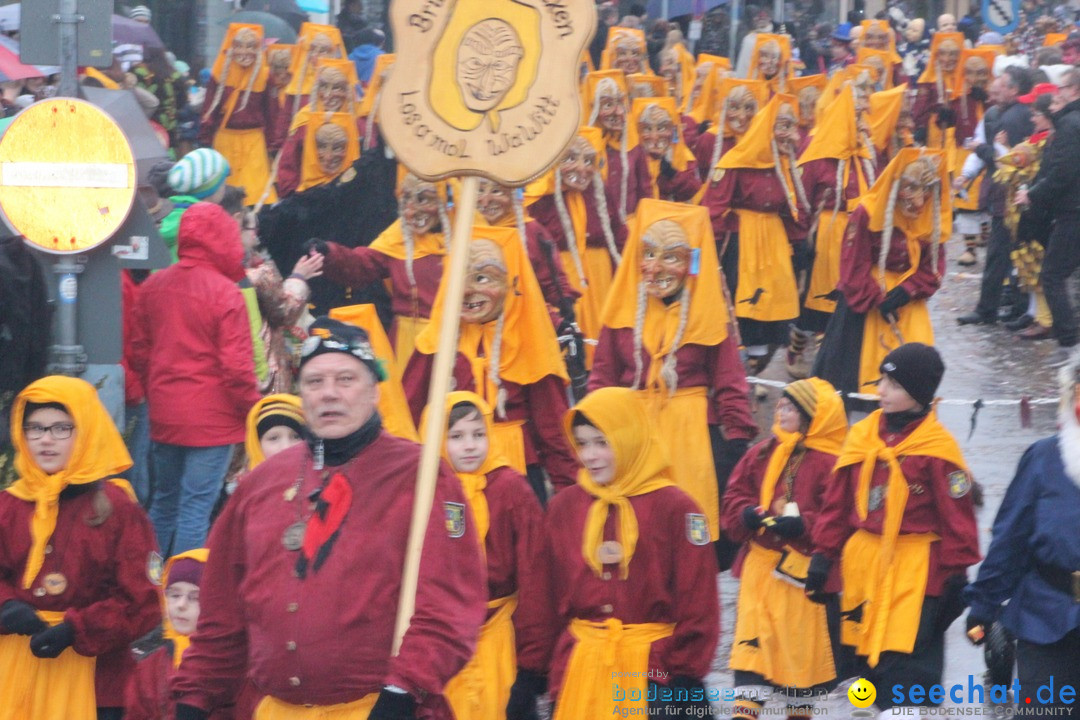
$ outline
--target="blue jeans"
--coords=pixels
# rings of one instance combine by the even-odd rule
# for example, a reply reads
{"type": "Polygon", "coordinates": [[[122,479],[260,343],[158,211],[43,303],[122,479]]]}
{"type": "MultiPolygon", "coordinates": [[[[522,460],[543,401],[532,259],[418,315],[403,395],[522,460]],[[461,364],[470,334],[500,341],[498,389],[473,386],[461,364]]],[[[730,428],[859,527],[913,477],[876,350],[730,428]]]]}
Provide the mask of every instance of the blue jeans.
{"type": "Polygon", "coordinates": [[[211,514],[221,490],[231,457],[233,446],[190,447],[152,442],[151,451],[155,482],[154,495],[149,512],[162,554],[167,557],[205,545],[211,514]]]}
{"type": "Polygon", "coordinates": [[[147,404],[143,402],[133,406],[127,406],[126,411],[132,424],[130,436],[128,442],[128,449],[134,465],[122,475],[131,483],[139,502],[144,508],[149,506],[151,499],[149,422],[147,404]]]}

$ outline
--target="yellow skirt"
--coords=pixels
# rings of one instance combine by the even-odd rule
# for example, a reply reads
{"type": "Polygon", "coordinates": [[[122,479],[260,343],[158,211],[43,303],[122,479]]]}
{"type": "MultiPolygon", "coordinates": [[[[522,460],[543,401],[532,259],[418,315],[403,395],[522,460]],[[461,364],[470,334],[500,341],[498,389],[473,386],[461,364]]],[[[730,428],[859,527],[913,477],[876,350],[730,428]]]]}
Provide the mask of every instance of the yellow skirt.
{"type": "Polygon", "coordinates": [[[692,387],[678,390],[672,397],[665,392],[652,390],[641,391],[641,396],[646,403],[663,439],[672,467],[671,480],[695,501],[708,520],[710,539],[714,541],[720,537],[719,514],[719,496],[708,426],[708,399],[705,387],[692,387]]]}
{"type": "Polygon", "coordinates": [[[791,248],[783,222],[778,214],[739,209],[735,211],[739,220],[738,249],[738,280],[735,300],[736,316],[763,322],[792,320],[799,316],[799,297],[791,259],[791,248]]]}
{"type": "Polygon", "coordinates": [[[824,297],[836,289],[839,284],[842,246],[848,220],[848,213],[842,210],[834,214],[827,210],[822,212],[815,246],[815,257],[805,304],[807,309],[828,313],[834,312],[837,302],[824,297]]]}
{"type": "MultiPolygon", "coordinates": [[[[30,638],[22,635],[2,635],[0,639],[0,720],[96,720],[95,669],[97,659],[77,654],[70,646],[54,659],[37,658],[30,651],[30,638]]],[[[39,616],[52,627],[63,621],[63,612],[38,611],[39,616]]]]}
{"type": "MultiPolygon", "coordinates": [[[[213,148],[219,152],[229,161],[230,175],[226,182],[231,185],[242,187],[245,192],[245,205],[256,204],[268,186],[270,170],[264,132],[259,128],[239,130],[223,127],[218,130],[214,137],[213,148]]],[[[267,204],[276,202],[277,198],[274,189],[270,186],[267,204]]]]}
{"type": "Polygon", "coordinates": [[[877,390],[875,382],[880,376],[880,365],[886,355],[904,343],[919,342],[932,346],[934,342],[934,334],[926,300],[915,300],[897,310],[897,326],[902,336],[902,341],[876,308],[872,308],[866,315],[864,327],[860,359],[859,385],[861,393],[876,394],[877,390]]]}
{"type": "Polygon", "coordinates": [[[552,720],[592,720],[635,712],[641,715],[647,707],[649,656],[652,643],[672,635],[675,624],[652,623],[623,625],[618,619],[610,619],[602,624],[574,618],[570,625],[570,631],[576,642],[571,654],[552,720]]]}
{"type": "MultiPolygon", "coordinates": [[[[979,197],[983,175],[981,174],[967,187],[967,199],[965,200],[958,195],[954,195],[953,204],[953,210],[974,211],[979,211],[979,197]]],[[[962,148],[957,148],[955,155],[955,166],[953,169],[954,176],[959,174],[963,167],[965,161],[972,152],[962,148]]]]}
{"type": "Polygon", "coordinates": [[[396,360],[396,369],[399,382],[415,348],[415,341],[420,332],[429,325],[430,319],[417,317],[397,315],[394,324],[395,328],[394,349],[396,360]]]}
{"type": "Polygon", "coordinates": [[[444,694],[456,720],[505,720],[511,688],[516,678],[517,669],[516,656],[516,641],[512,619],[512,615],[517,606],[517,595],[512,595],[488,602],[488,609],[498,609],[481,627],[475,654],[466,666],[445,685],[444,694]]]}
{"type": "Polygon", "coordinates": [[[751,541],[742,569],[735,632],[729,665],[732,669],[760,674],[768,681],[778,686],[808,689],[835,679],[835,669],[824,605],[812,602],[807,598],[803,587],[781,579],[774,574],[782,554],[751,541]]]}
{"type": "MultiPolygon", "coordinates": [[[[581,292],[581,297],[576,304],[575,313],[580,329],[587,340],[598,340],[602,324],[602,316],[603,308],[613,280],[613,263],[611,255],[607,249],[586,247],[582,260],[587,286],[583,284],[579,276],[571,253],[563,250],[560,255],[568,280],[573,288],[581,292]]],[[[595,343],[586,343],[586,367],[591,368],[595,347],[595,343]]]]}
{"type": "Polygon", "coordinates": [[[262,698],[254,713],[254,720],[367,720],[378,697],[374,692],[357,701],[326,706],[308,706],[294,705],[269,696],[262,698]]]}
{"type": "Polygon", "coordinates": [[[859,529],[847,542],[842,552],[841,567],[844,591],[841,597],[841,641],[846,645],[853,646],[857,654],[867,657],[870,667],[876,667],[882,652],[891,651],[910,653],[913,649],[919,625],[929,570],[930,544],[940,538],[933,534],[901,534],[897,539],[893,561],[881,576],[884,582],[879,582],[881,536],[859,529]],[[852,617],[850,611],[861,606],[861,616],[852,617]]]}
{"type": "Polygon", "coordinates": [[[509,462],[511,468],[522,474],[526,474],[526,460],[522,427],[525,420],[515,420],[513,421],[498,421],[493,424],[492,440],[502,452],[503,457],[509,462]]]}

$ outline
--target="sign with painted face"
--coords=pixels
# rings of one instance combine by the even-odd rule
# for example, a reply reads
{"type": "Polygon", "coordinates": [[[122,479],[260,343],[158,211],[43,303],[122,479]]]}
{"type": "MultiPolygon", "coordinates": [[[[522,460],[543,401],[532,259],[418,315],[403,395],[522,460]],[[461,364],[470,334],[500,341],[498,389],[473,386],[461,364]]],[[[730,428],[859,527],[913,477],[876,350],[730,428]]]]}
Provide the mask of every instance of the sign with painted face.
{"type": "Polygon", "coordinates": [[[596,20],[595,4],[588,0],[395,0],[389,11],[398,49],[396,67],[387,80],[379,115],[380,130],[401,161],[417,176],[433,181],[454,175],[480,175],[513,187],[523,185],[547,171],[557,161],[579,127],[578,58],[594,32],[596,20]]]}

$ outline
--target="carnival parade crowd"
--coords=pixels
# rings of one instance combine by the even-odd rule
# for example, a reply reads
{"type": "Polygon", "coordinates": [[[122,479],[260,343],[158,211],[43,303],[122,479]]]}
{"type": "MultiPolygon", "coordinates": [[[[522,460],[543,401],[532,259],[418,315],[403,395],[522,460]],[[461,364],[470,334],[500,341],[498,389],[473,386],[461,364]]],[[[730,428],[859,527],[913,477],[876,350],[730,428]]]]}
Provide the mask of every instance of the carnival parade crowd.
{"type": "MultiPolygon", "coordinates": [[[[940,703],[886,689],[941,684],[947,628],[962,615],[973,644],[1002,632],[1014,639],[1020,687],[1080,687],[1080,363],[1067,355],[1080,336],[1066,284],[1080,260],[1080,29],[1042,25],[1042,43],[989,32],[967,38],[951,16],[898,23],[895,15],[836,26],[815,62],[763,14],[734,59],[692,51],[676,29],[655,49],[637,23],[602,4],[599,42],[580,59],[581,128],[552,170],[520,190],[481,180],[449,395],[428,398],[447,291],[444,267],[461,181],[425,182],[398,162],[378,127],[383,84],[399,68],[389,52],[351,53],[338,27],[305,22],[295,45],[270,44],[261,25],[230,24],[191,124],[166,127],[177,159],[154,167],[140,194],[170,249],[172,264],[156,272],[123,271],[124,364],[131,432],[121,436],[90,383],[62,376],[30,377],[11,402],[12,481],[0,495],[0,719],[527,720],[590,720],[631,713],[694,718],[722,712],[706,682],[723,624],[732,626],[733,718],[812,718],[822,697],[856,676],[875,684],[880,717],[940,703]],[[1060,431],[1026,450],[985,546],[981,548],[975,515],[979,486],[934,405],[945,370],[927,304],[946,280],[947,250],[959,245],[961,266],[986,258],[979,301],[960,324],[1007,323],[1018,337],[1062,346],[1060,431]],[[409,629],[392,653],[425,416],[431,402],[448,413],[409,629]],[[758,431],[751,380],[774,361],[790,374],[766,432],[758,431]],[[739,578],[736,616],[721,618],[717,574],[739,578]]],[[[1064,691],[1015,711],[1050,715],[1075,703],[1064,691]]],[[[123,88],[123,75],[91,71],[85,83],[123,88]]],[[[354,40],[378,51],[383,33],[365,27],[354,40]]]]}

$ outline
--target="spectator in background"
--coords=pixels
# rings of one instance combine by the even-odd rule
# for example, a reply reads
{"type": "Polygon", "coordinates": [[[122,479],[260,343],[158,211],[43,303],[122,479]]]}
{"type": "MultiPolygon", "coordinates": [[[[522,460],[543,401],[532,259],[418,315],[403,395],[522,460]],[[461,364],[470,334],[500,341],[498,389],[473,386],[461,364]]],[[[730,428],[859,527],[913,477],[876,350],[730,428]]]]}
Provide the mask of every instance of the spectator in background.
{"type": "Polygon", "coordinates": [[[204,546],[210,520],[235,444],[244,442],[246,414],[258,400],[251,333],[245,303],[236,283],[245,278],[240,227],[224,209],[211,203],[197,203],[185,211],[180,222],[178,263],[151,276],[140,289],[133,326],[132,369],[142,378],[150,411],[151,452],[156,488],[149,512],[164,556],[204,546]]]}
{"type": "Polygon", "coordinates": [[[169,135],[170,147],[176,143],[179,111],[186,106],[188,98],[187,88],[182,76],[167,59],[165,51],[161,48],[148,47],[145,52],[144,59],[131,70],[137,81],[137,86],[154,95],[159,100],[159,105],[150,119],[158,123],[169,135]]]}
{"type": "Polygon", "coordinates": [[[1045,73],[1049,82],[1061,86],[1065,73],[1073,67],[1073,65],[1064,63],[1062,49],[1056,46],[1042,47],[1035,53],[1034,66],[1045,73]]]}
{"type": "Polygon", "coordinates": [[[150,9],[144,5],[138,5],[131,9],[128,13],[129,18],[139,23],[150,24],[152,19],[152,14],[150,9]]]}
{"type": "Polygon", "coordinates": [[[385,35],[379,28],[369,27],[362,30],[358,37],[358,44],[349,52],[348,59],[352,61],[356,68],[358,78],[365,87],[369,84],[378,57],[384,53],[385,35]]]}
{"type": "Polygon", "coordinates": [[[1060,345],[1069,349],[1080,341],[1076,315],[1065,283],[1080,265],[1080,130],[1080,69],[1074,68],[1065,73],[1057,98],[1062,107],[1054,117],[1055,133],[1052,152],[1046,153],[1039,174],[1029,191],[1017,191],[1016,203],[1029,205],[1034,212],[1053,214],[1055,221],[1044,256],[1041,278],[1044,291],[1052,315],[1054,331],[1060,345]]]}
{"type": "Polygon", "coordinates": [[[830,77],[838,71],[850,65],[855,61],[855,57],[851,50],[851,35],[852,27],[851,23],[841,23],[833,33],[830,40],[830,60],[826,69],[827,73],[830,77]]]}
{"type": "Polygon", "coordinates": [[[609,30],[618,24],[619,18],[617,5],[608,1],[598,6],[598,24],[596,32],[589,48],[589,53],[594,67],[599,68],[601,64],[601,56],[606,46],[609,30]]]}
{"type": "Polygon", "coordinates": [[[735,67],[735,73],[737,78],[747,78],[758,33],[770,33],[774,30],[771,13],[766,9],[761,9],[754,16],[754,30],[745,36],[740,47],[739,53],[735,67]]]}
{"type": "Polygon", "coordinates": [[[345,0],[337,18],[337,26],[341,33],[343,41],[346,47],[346,51],[351,53],[354,48],[361,44],[361,34],[369,25],[363,17],[363,0],[345,0]]]}
{"type": "Polygon", "coordinates": [[[957,21],[954,15],[946,13],[939,16],[937,21],[936,32],[958,32],[958,26],[957,21]]]}

